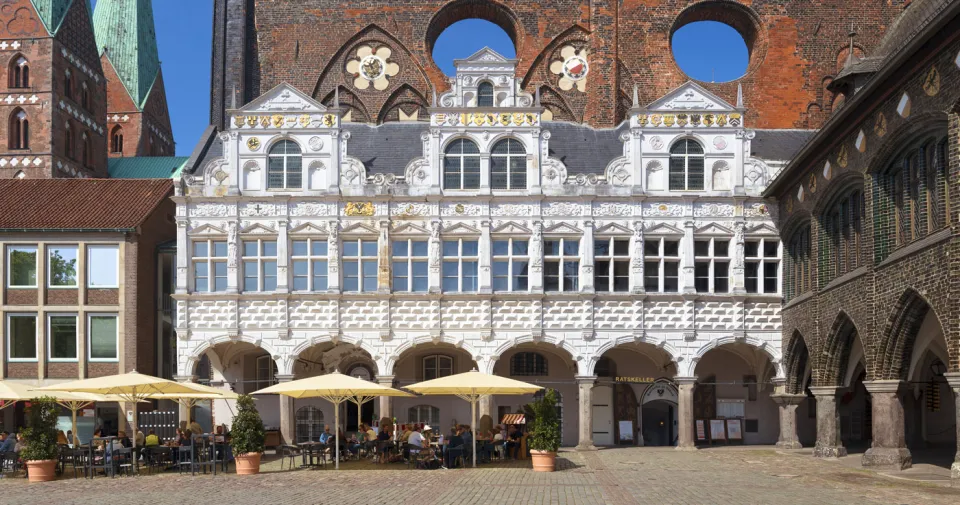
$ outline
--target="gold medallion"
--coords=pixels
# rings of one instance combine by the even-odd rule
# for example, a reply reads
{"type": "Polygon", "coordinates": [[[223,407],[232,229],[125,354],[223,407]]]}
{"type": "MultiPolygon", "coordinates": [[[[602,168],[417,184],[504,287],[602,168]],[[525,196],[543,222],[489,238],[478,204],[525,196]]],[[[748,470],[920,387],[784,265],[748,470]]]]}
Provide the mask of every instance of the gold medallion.
{"type": "Polygon", "coordinates": [[[285,116],[277,114],[279,115],[273,115],[272,118],[272,123],[273,127],[278,128],[282,127],[284,123],[284,117],[285,116]]]}
{"type": "Polygon", "coordinates": [[[246,123],[247,125],[252,127],[256,126],[257,122],[257,117],[255,116],[246,116],[246,123]]]}
{"type": "Polygon", "coordinates": [[[250,151],[256,151],[260,149],[261,143],[258,137],[252,137],[247,140],[246,145],[250,151]]]}
{"type": "Polygon", "coordinates": [[[878,113],[874,129],[875,132],[878,137],[883,137],[887,132],[887,121],[884,114],[882,112],[878,113]]]}
{"type": "Polygon", "coordinates": [[[304,114],[299,117],[299,122],[300,126],[305,128],[309,126],[311,121],[311,117],[308,115],[304,114]]]}
{"type": "Polygon", "coordinates": [[[938,94],[940,90],[941,81],[939,72],[935,66],[932,66],[925,77],[923,85],[924,92],[929,96],[934,96],[938,94]]]}
{"type": "Polygon", "coordinates": [[[647,121],[647,115],[641,114],[637,116],[637,121],[639,126],[642,126],[646,125],[647,121]]]}
{"type": "Polygon", "coordinates": [[[236,127],[241,128],[244,124],[244,117],[242,116],[236,116],[234,119],[234,123],[236,127]]]}
{"type": "Polygon", "coordinates": [[[259,118],[260,126],[261,126],[265,128],[269,127],[270,123],[270,117],[268,116],[262,116],[259,118]]]}
{"type": "Polygon", "coordinates": [[[347,202],[345,206],[345,214],[348,216],[373,216],[374,212],[374,207],[372,203],[368,202],[364,203],[356,202],[347,202]]]}
{"type": "Polygon", "coordinates": [[[839,152],[837,156],[837,161],[839,165],[843,168],[847,167],[848,159],[848,155],[846,146],[844,143],[840,148],[839,152]]]}
{"type": "Polygon", "coordinates": [[[335,125],[335,116],[331,114],[328,114],[323,117],[323,124],[328,127],[331,127],[335,125]]]}

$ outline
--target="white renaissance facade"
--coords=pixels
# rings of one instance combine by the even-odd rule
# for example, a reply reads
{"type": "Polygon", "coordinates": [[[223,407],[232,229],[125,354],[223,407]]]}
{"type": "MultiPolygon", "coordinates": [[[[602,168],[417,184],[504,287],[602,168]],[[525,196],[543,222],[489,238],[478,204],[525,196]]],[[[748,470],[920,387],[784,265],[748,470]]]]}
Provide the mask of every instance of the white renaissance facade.
{"type": "MultiPolygon", "coordinates": [[[[564,445],[636,443],[689,446],[695,442],[694,418],[742,417],[747,443],[775,443],[778,430],[777,410],[769,395],[781,374],[781,249],[770,211],[758,196],[773,174],[768,164],[750,157],[752,133],[743,122],[743,108],[728,104],[691,81],[646,107],[635,104],[621,128],[604,130],[542,120],[538,96],[522,92],[513,61],[486,49],[458,63],[451,90],[435,98],[428,120],[392,126],[414,139],[371,167],[368,154],[350,146],[362,133],[365,145],[389,141],[385,128],[347,124],[336,106],[326,107],[285,83],[231,114],[231,129],[220,134],[223,154],[177,183],[177,320],[179,379],[227,382],[234,390],[250,392],[274,382],[339,370],[395,386],[474,368],[542,384],[561,393],[564,445]],[[586,129],[618,146],[616,156],[571,164],[586,129]]],[[[469,407],[459,399],[380,399],[358,415],[364,422],[390,415],[400,421],[447,425],[468,419],[469,407]]],[[[276,426],[287,441],[308,439],[334,412],[323,401],[273,399],[257,403],[268,426],[276,426]]],[[[498,397],[487,400],[480,410],[496,422],[530,398],[498,397]]],[[[362,75],[375,81],[382,61],[361,62],[362,75]]],[[[214,405],[217,422],[230,422],[229,405],[214,405]]]]}

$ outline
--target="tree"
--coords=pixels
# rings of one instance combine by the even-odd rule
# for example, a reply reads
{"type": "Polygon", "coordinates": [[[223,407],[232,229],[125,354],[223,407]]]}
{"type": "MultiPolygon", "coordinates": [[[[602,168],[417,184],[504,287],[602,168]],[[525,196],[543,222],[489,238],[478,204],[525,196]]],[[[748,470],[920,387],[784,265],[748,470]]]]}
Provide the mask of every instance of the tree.
{"type": "Polygon", "coordinates": [[[265,429],[261,418],[256,408],[253,397],[249,395],[241,395],[237,401],[238,410],[232,424],[231,437],[231,444],[234,454],[239,455],[253,453],[263,453],[265,446],[265,429]]]}
{"type": "Polygon", "coordinates": [[[526,406],[525,411],[531,435],[528,443],[531,450],[551,452],[557,452],[560,446],[561,437],[559,415],[558,417],[556,391],[548,388],[544,395],[526,406]]]}
{"type": "Polygon", "coordinates": [[[21,286],[31,286],[36,284],[37,280],[36,276],[37,272],[36,267],[36,251],[27,251],[14,249],[10,251],[10,262],[12,285],[21,286]]]}
{"type": "Polygon", "coordinates": [[[57,286],[66,286],[76,284],[76,269],[77,259],[73,259],[67,260],[63,258],[58,250],[53,250],[50,259],[50,285],[57,286]]]}
{"type": "Polygon", "coordinates": [[[57,422],[60,408],[55,399],[51,397],[34,398],[28,410],[28,427],[23,429],[22,433],[26,442],[26,446],[20,453],[21,458],[27,461],[54,460],[58,458],[57,441],[57,422]]]}

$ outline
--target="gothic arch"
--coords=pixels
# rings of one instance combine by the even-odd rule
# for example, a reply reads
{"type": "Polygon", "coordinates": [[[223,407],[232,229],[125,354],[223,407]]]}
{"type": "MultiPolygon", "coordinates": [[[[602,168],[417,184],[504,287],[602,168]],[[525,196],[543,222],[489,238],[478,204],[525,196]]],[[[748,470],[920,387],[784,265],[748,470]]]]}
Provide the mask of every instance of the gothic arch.
{"type": "Polygon", "coordinates": [[[549,85],[540,85],[540,102],[543,107],[550,110],[553,114],[552,121],[564,121],[577,123],[581,120],[574,114],[569,103],[562,95],[549,85]]]}
{"type": "MultiPolygon", "coordinates": [[[[542,50],[533,61],[521,81],[521,87],[526,88],[534,79],[536,72],[540,70],[545,72],[555,52],[564,44],[579,44],[585,46],[589,45],[589,32],[579,25],[573,25],[557,35],[550,42],[546,44],[542,50]]],[[[548,75],[542,75],[544,81],[549,82],[548,75]]]]}
{"type": "MultiPolygon", "coordinates": [[[[444,6],[436,12],[428,24],[425,36],[426,54],[432,54],[437,38],[451,25],[462,20],[473,18],[486,20],[498,26],[506,32],[513,42],[517,55],[521,54],[521,47],[525,37],[523,26],[518,16],[510,9],[498,1],[454,0],[444,6]]],[[[431,64],[439,75],[439,69],[431,59],[431,64]]]]}
{"type": "Polygon", "coordinates": [[[596,349],[586,364],[587,375],[594,375],[597,362],[609,351],[618,347],[633,343],[640,343],[647,344],[661,351],[661,354],[665,355],[678,371],[680,370],[680,364],[683,359],[677,348],[672,345],[665,340],[658,340],[652,337],[645,335],[638,338],[631,334],[609,339],[596,349]]]}
{"type": "Polygon", "coordinates": [[[216,346],[220,344],[241,343],[247,343],[259,348],[268,353],[276,364],[278,369],[278,373],[283,374],[288,373],[284,367],[285,360],[283,355],[271,345],[258,337],[254,337],[241,334],[232,336],[231,335],[223,334],[197,342],[193,348],[188,350],[186,358],[182,360],[179,375],[184,376],[192,376],[195,372],[196,366],[199,361],[207,351],[213,351],[216,346]]]}
{"type": "Polygon", "coordinates": [[[795,330],[788,344],[784,359],[784,373],[786,377],[785,392],[791,394],[802,394],[804,390],[806,370],[809,364],[809,354],[807,346],[802,335],[799,330],[795,330]]]}
{"type": "Polygon", "coordinates": [[[536,338],[532,334],[512,338],[500,345],[491,355],[486,365],[487,369],[482,371],[489,373],[493,373],[494,365],[502,355],[512,348],[524,344],[548,344],[563,350],[568,354],[571,361],[576,364],[577,370],[577,375],[587,375],[588,363],[572,344],[563,339],[546,335],[536,338]]]}
{"type": "Polygon", "coordinates": [[[353,112],[351,119],[352,122],[357,122],[370,123],[370,116],[366,107],[360,99],[343,85],[339,85],[325,97],[321,101],[325,106],[332,107],[338,99],[340,106],[346,108],[348,113],[353,112]]]}
{"type": "MultiPolygon", "coordinates": [[[[866,179],[863,174],[855,170],[847,170],[847,171],[836,175],[821,188],[817,189],[816,193],[812,195],[815,200],[811,213],[816,216],[820,216],[825,212],[838,200],[855,190],[863,190],[866,179]]],[[[805,191],[809,192],[809,188],[805,187],[805,191]]]]}
{"type": "MultiPolygon", "coordinates": [[[[424,120],[428,119],[427,109],[428,105],[428,100],[414,88],[405,82],[395,90],[386,101],[380,112],[377,122],[380,124],[390,121],[394,121],[399,120],[393,118],[393,110],[403,110],[404,107],[415,107],[420,113],[419,119],[424,120]]],[[[404,114],[413,114],[408,113],[404,110],[404,114]]]]}
{"type": "Polygon", "coordinates": [[[482,368],[481,362],[483,358],[474,347],[461,338],[459,339],[446,335],[437,336],[433,335],[423,335],[418,337],[414,337],[409,339],[400,345],[388,356],[376,358],[377,364],[383,375],[393,375],[395,366],[400,360],[406,352],[412,350],[421,345],[444,344],[448,344],[460,349],[469,354],[473,361],[477,362],[478,368],[482,368]]]}
{"type": "MultiPolygon", "coordinates": [[[[822,349],[820,368],[819,386],[843,386],[847,374],[850,357],[855,341],[860,335],[856,325],[847,313],[841,310],[837,315],[828,333],[822,349]]],[[[863,343],[861,338],[861,348],[863,343]]]]}
{"type": "MultiPolygon", "coordinates": [[[[908,288],[898,299],[889,318],[886,322],[876,355],[880,361],[873,374],[879,379],[902,380],[908,380],[914,346],[920,327],[928,313],[933,310],[932,305],[922,295],[912,288],[908,288]]],[[[939,318],[934,310],[933,314],[939,322],[939,318]]],[[[941,322],[940,327],[945,330],[941,322]]]]}
{"type": "MultiPolygon", "coordinates": [[[[884,171],[889,167],[891,160],[897,156],[916,140],[925,136],[931,136],[938,132],[943,136],[947,133],[949,120],[947,112],[933,111],[921,112],[904,119],[897,116],[896,119],[905,122],[898,124],[896,128],[892,128],[888,137],[877,143],[876,151],[867,169],[867,173],[876,173],[884,171]]],[[[887,118],[893,123],[895,118],[887,118]]]]}
{"type": "MultiPolygon", "coordinates": [[[[351,345],[366,352],[369,356],[376,369],[371,371],[376,375],[380,375],[382,368],[381,352],[376,347],[372,346],[368,340],[359,335],[339,335],[335,333],[328,333],[313,336],[302,341],[295,347],[294,347],[284,359],[285,366],[292,372],[294,365],[301,354],[313,347],[320,344],[330,343],[335,346],[342,343],[351,345]]],[[[346,374],[346,369],[340,371],[346,374]]]]}

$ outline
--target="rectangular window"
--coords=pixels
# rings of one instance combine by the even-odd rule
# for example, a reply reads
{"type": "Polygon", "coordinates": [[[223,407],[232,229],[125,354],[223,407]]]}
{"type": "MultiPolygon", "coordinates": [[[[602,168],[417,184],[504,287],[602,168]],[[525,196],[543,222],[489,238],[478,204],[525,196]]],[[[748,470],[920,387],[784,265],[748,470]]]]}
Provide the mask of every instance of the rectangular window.
{"type": "Polygon", "coordinates": [[[375,292],[377,288],[378,262],[378,245],[376,240],[347,239],[343,245],[344,292],[375,292]]]}
{"type": "Polygon", "coordinates": [[[478,288],[478,241],[465,239],[443,240],[442,249],[443,258],[442,271],[442,286],[443,292],[476,292],[478,288]]]}
{"type": "Polygon", "coordinates": [[[54,288],[77,288],[78,247],[75,245],[51,245],[47,247],[48,262],[47,266],[48,286],[54,288]]]}
{"type": "Polygon", "coordinates": [[[650,238],[645,241],[644,246],[645,265],[644,270],[644,281],[645,291],[652,292],[674,293],[679,291],[679,240],[663,238],[650,238]]]}
{"type": "Polygon", "coordinates": [[[561,239],[544,241],[544,290],[554,292],[575,292],[579,290],[579,239],[561,239]]]}
{"type": "Polygon", "coordinates": [[[193,242],[193,250],[192,259],[194,267],[194,292],[223,292],[227,290],[227,255],[228,248],[227,241],[200,240],[193,242]]]}
{"type": "Polygon", "coordinates": [[[493,241],[493,260],[492,264],[493,270],[493,291],[508,292],[527,292],[529,287],[529,262],[528,239],[512,239],[497,240],[493,241]]]}
{"type": "Polygon", "coordinates": [[[88,356],[90,361],[118,361],[119,338],[118,329],[118,315],[96,314],[90,314],[88,317],[88,356]]]}
{"type": "Polygon", "coordinates": [[[429,380],[449,376],[453,374],[453,358],[441,355],[424,356],[422,363],[423,367],[423,380],[429,380]]]}
{"type": "Polygon", "coordinates": [[[427,241],[405,240],[393,241],[392,253],[393,257],[393,290],[401,292],[428,292],[428,245],[427,241]]]}
{"type": "Polygon", "coordinates": [[[48,340],[48,357],[50,361],[76,361],[78,358],[78,343],[77,316],[74,314],[57,314],[48,316],[48,328],[47,332],[48,340]]]}
{"type": "Polygon", "coordinates": [[[90,288],[119,288],[119,246],[115,245],[91,245],[87,247],[86,257],[87,267],[87,286],[90,288]]]}
{"type": "Polygon", "coordinates": [[[779,290],[779,273],[780,253],[779,240],[767,238],[763,239],[747,240],[744,247],[745,257],[745,288],[748,293],[765,294],[777,294],[779,290]]]}
{"type": "Polygon", "coordinates": [[[17,288],[37,288],[37,246],[10,246],[8,249],[8,287],[17,288]]]}
{"type": "Polygon", "coordinates": [[[698,293],[729,293],[729,239],[712,238],[696,240],[694,249],[695,261],[695,286],[698,293]]]}
{"type": "Polygon", "coordinates": [[[38,337],[37,326],[37,316],[34,314],[9,314],[7,318],[7,356],[9,361],[37,361],[37,341],[38,337]]]}
{"type": "Polygon", "coordinates": [[[244,292],[268,292],[277,290],[277,242],[273,240],[252,239],[243,242],[243,258],[244,292]]]}
{"type": "Polygon", "coordinates": [[[594,283],[596,291],[603,292],[629,292],[630,272],[630,239],[599,238],[595,243],[595,249],[594,253],[595,263],[594,283]]]}
{"type": "Polygon", "coordinates": [[[309,239],[293,241],[292,246],[293,291],[326,291],[328,287],[328,244],[326,240],[309,239]]]}
{"type": "Polygon", "coordinates": [[[271,356],[270,355],[257,357],[257,389],[261,389],[273,385],[275,381],[276,369],[276,365],[271,356]]]}

